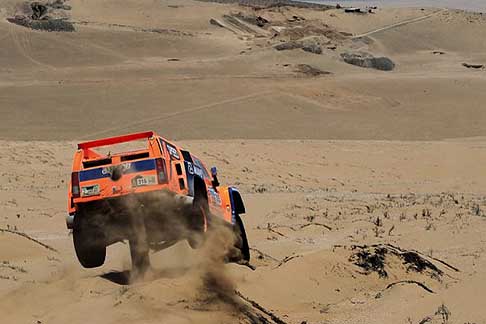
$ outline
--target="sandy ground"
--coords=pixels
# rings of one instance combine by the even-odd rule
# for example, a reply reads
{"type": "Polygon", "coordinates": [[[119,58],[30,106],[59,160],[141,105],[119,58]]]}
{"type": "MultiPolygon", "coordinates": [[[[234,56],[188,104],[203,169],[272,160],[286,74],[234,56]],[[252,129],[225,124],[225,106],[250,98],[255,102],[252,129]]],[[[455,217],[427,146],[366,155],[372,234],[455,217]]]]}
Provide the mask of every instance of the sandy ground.
{"type": "Polygon", "coordinates": [[[486,323],[483,294],[486,289],[486,175],[483,169],[486,161],[486,70],[465,68],[461,63],[486,64],[486,16],[442,9],[380,9],[371,15],[349,15],[337,10],[319,11],[284,7],[256,12],[278,26],[291,22],[305,28],[326,30],[327,40],[320,55],[295,50],[277,51],[271,46],[286,39],[254,26],[220,28],[208,22],[212,18],[225,23],[224,16],[233,13],[253,14],[250,8],[191,1],[111,0],[97,1],[71,0],[68,15],[77,30],[73,33],[53,33],[34,31],[8,23],[5,19],[19,12],[16,0],[0,3],[0,245],[0,312],[4,323],[257,323],[486,323]],[[221,181],[241,188],[248,212],[244,217],[252,250],[254,271],[241,265],[209,265],[205,257],[213,251],[192,251],[184,241],[163,252],[152,253],[153,269],[147,280],[128,285],[126,277],[130,264],[127,244],[110,246],[106,264],[97,270],[82,269],[75,257],[71,237],[64,222],[71,157],[77,141],[149,129],[181,143],[209,164],[219,166],[221,181]],[[394,71],[386,72],[347,65],[338,54],[350,50],[361,50],[391,58],[397,64],[394,71]],[[359,252],[376,253],[376,249],[386,252],[383,269],[366,269],[360,266],[359,252]],[[298,71],[299,63],[332,73],[314,77],[298,71]],[[210,286],[204,278],[215,271],[220,283],[210,286]],[[421,258],[423,269],[407,261],[410,256],[421,258]],[[248,301],[252,300],[274,314],[273,319],[248,301]]]}

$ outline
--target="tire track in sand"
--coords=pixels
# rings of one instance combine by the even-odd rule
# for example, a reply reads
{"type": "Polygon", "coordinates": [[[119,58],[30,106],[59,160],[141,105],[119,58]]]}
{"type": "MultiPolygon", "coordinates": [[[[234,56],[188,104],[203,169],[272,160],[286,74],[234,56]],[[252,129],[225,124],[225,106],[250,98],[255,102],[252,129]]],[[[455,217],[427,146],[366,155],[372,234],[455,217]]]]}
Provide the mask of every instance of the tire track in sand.
{"type": "Polygon", "coordinates": [[[31,54],[31,50],[28,50],[28,45],[30,44],[30,40],[26,39],[25,37],[23,38],[15,31],[16,27],[12,25],[10,26],[9,27],[9,34],[18,50],[20,54],[32,63],[39,66],[46,67],[52,70],[57,70],[54,66],[47,64],[41,62],[35,59],[31,54]]]}
{"type": "Polygon", "coordinates": [[[409,19],[401,21],[400,22],[389,25],[376,29],[369,31],[365,33],[354,36],[350,39],[356,39],[373,35],[374,34],[380,32],[385,31],[405,25],[425,20],[437,15],[442,12],[446,11],[448,9],[441,9],[427,15],[409,19]]]}
{"type": "Polygon", "coordinates": [[[95,132],[88,134],[83,137],[87,139],[99,136],[103,134],[145,124],[151,122],[165,120],[182,115],[209,109],[225,104],[228,104],[243,101],[271,93],[273,91],[267,90],[246,95],[223,100],[210,103],[170,113],[166,113],[162,115],[147,118],[119,126],[95,132]]]}

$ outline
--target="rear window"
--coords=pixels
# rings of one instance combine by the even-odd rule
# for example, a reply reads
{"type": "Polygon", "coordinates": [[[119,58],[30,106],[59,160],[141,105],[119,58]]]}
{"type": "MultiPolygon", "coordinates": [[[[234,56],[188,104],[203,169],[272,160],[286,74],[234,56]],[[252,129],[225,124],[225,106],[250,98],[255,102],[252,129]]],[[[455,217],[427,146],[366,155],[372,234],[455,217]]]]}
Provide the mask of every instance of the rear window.
{"type": "Polygon", "coordinates": [[[91,159],[83,161],[83,168],[89,168],[98,167],[112,164],[113,163],[114,156],[120,156],[120,161],[124,162],[147,158],[151,157],[149,152],[145,150],[150,149],[146,139],[129,142],[103,146],[90,149],[101,156],[95,157],[91,159]]]}
{"type": "Polygon", "coordinates": [[[150,156],[148,152],[143,152],[141,153],[125,155],[122,156],[121,159],[122,162],[135,160],[140,159],[147,158],[150,156]]]}
{"type": "Polygon", "coordinates": [[[128,155],[132,152],[143,151],[151,148],[150,147],[146,139],[142,139],[144,140],[139,140],[123,143],[109,145],[93,148],[92,150],[102,155],[108,156],[122,153],[124,155],[128,155]]]}
{"type": "Polygon", "coordinates": [[[83,166],[84,168],[88,168],[100,166],[101,166],[113,163],[111,158],[104,158],[102,159],[86,161],[83,162],[83,166]]]}
{"type": "Polygon", "coordinates": [[[196,167],[202,170],[203,174],[204,174],[204,178],[210,178],[208,173],[206,169],[202,163],[199,159],[193,156],[192,155],[193,162],[196,167]]]}

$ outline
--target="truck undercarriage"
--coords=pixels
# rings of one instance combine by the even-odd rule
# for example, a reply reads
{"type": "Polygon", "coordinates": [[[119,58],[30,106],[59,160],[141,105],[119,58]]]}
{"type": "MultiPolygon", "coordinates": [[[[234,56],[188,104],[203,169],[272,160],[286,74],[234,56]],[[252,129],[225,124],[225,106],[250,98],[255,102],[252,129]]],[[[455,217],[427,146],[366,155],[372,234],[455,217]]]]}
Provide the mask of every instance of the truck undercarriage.
{"type": "Polygon", "coordinates": [[[73,240],[77,256],[83,266],[89,268],[101,266],[105,262],[106,252],[106,247],[115,243],[127,240],[129,242],[133,269],[138,272],[145,272],[149,266],[149,250],[158,251],[169,247],[182,240],[187,240],[191,247],[196,248],[203,244],[203,235],[206,230],[219,226],[226,226],[231,228],[235,235],[235,249],[228,254],[227,261],[238,262],[249,259],[249,248],[242,224],[237,223],[232,225],[210,215],[205,199],[187,199],[191,197],[178,196],[168,191],[159,191],[146,193],[133,194],[79,204],[73,222],[73,240]]]}

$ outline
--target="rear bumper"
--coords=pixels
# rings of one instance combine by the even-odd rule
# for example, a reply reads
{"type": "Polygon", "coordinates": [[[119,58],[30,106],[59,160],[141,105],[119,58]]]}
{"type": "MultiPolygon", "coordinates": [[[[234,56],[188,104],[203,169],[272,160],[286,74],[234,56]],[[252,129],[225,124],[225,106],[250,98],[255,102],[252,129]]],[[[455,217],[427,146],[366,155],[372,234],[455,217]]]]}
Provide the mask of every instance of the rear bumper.
{"type": "MultiPolygon", "coordinates": [[[[73,201],[74,204],[78,204],[87,203],[95,201],[107,200],[112,199],[116,199],[122,197],[137,195],[154,193],[164,191],[168,191],[169,189],[167,184],[159,184],[134,188],[132,188],[128,185],[122,186],[124,185],[115,184],[117,185],[109,186],[106,188],[102,187],[100,194],[91,196],[74,198],[73,201]]],[[[91,184],[88,182],[83,182],[80,186],[89,185],[91,184]]]]}

